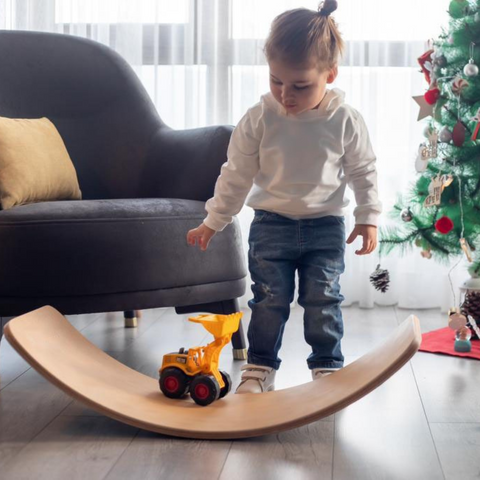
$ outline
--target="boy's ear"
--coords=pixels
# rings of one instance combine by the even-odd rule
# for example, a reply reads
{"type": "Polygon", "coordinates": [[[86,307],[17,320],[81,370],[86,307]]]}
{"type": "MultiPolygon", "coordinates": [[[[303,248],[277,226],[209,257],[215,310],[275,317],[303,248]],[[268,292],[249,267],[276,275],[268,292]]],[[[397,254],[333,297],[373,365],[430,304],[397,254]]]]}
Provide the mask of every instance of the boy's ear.
{"type": "Polygon", "coordinates": [[[331,69],[329,74],[327,78],[327,83],[330,84],[334,82],[338,74],[338,66],[335,66],[335,67],[331,69]]]}

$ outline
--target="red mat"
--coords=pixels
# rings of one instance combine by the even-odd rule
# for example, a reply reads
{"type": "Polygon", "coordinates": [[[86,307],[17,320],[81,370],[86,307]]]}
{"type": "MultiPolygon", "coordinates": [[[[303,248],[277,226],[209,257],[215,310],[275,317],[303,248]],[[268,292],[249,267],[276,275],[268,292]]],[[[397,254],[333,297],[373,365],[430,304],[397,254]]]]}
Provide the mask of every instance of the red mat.
{"type": "Polygon", "coordinates": [[[422,334],[422,342],[419,351],[434,353],[440,353],[455,356],[472,358],[480,360],[480,340],[475,340],[471,341],[472,347],[471,351],[467,353],[461,352],[456,352],[454,348],[455,332],[448,327],[440,329],[422,334]]]}

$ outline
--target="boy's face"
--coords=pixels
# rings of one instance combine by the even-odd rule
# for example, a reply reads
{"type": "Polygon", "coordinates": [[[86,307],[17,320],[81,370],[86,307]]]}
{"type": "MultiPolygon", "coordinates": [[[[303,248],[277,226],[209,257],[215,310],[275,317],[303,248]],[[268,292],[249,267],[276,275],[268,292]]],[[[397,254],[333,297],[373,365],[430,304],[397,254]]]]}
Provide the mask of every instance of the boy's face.
{"type": "Polygon", "coordinates": [[[337,73],[337,68],[327,71],[320,71],[316,66],[294,67],[290,66],[278,60],[269,60],[270,76],[270,88],[274,97],[285,109],[290,114],[297,115],[308,110],[315,109],[319,105],[325,94],[327,84],[331,83],[335,80],[337,73]]]}

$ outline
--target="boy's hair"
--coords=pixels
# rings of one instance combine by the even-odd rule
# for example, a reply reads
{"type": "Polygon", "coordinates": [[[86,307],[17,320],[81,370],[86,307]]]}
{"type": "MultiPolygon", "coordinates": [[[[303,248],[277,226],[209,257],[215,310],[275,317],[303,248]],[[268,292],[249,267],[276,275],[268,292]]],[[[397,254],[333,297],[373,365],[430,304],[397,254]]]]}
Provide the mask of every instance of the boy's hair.
{"type": "Polygon", "coordinates": [[[335,68],[344,50],[344,43],[335,20],[329,16],[337,7],[337,0],[327,0],[320,3],[317,12],[303,8],[286,11],[275,18],[272,24],[270,33],[266,41],[264,49],[267,60],[280,60],[292,65],[310,64],[314,62],[315,66],[322,70],[335,68]]]}

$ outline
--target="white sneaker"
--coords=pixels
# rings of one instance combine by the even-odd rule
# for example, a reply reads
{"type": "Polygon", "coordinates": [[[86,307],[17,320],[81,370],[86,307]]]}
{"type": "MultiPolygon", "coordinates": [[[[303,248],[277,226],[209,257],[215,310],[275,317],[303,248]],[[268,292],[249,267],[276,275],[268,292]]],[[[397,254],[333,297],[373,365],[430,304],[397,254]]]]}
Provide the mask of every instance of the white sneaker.
{"type": "Polygon", "coordinates": [[[235,394],[252,393],[261,393],[274,390],[275,386],[274,385],[276,370],[270,367],[251,364],[246,364],[240,368],[243,372],[240,383],[236,390],[235,394]]]}
{"type": "Polygon", "coordinates": [[[312,380],[316,380],[331,374],[338,370],[339,369],[333,368],[323,368],[319,367],[321,368],[315,368],[311,370],[312,378],[312,380]]]}

